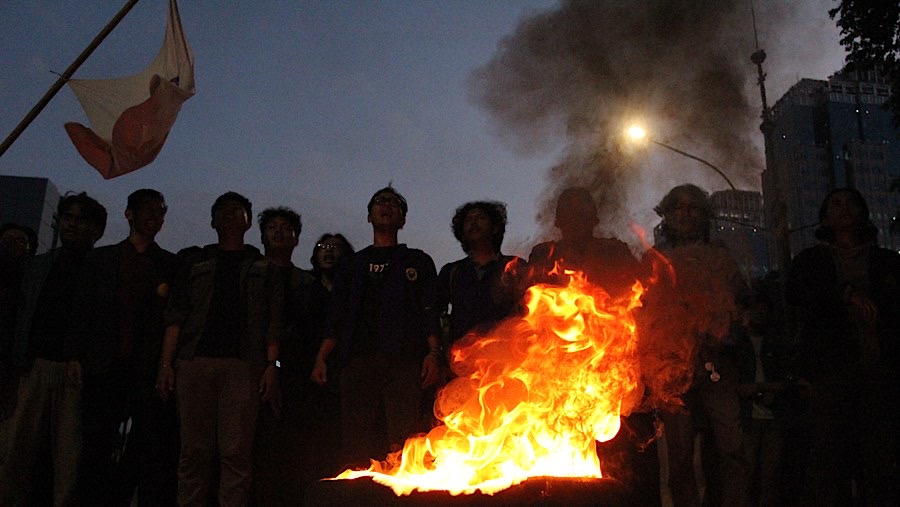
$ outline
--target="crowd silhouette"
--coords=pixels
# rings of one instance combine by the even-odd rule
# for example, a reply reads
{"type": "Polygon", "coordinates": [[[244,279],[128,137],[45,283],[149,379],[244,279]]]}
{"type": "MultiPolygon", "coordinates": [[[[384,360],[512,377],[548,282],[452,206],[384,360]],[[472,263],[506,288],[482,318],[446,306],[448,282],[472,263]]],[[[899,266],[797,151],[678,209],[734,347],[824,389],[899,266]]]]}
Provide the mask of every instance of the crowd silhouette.
{"type": "Polygon", "coordinates": [[[524,314],[526,289],[535,283],[562,284],[574,269],[615,298],[625,296],[637,280],[647,287],[636,315],[642,396],[622,416],[622,428],[614,440],[596,445],[604,476],[621,484],[626,506],[898,505],[897,407],[900,363],[900,253],[879,247],[864,196],[849,187],[825,195],[820,212],[819,244],[798,253],[788,270],[753,281],[742,275],[727,245],[710,238],[715,211],[705,190],[688,183],[672,189],[654,209],[662,219],[656,244],[637,255],[620,239],[596,236],[601,219],[590,189],[570,186],[558,195],[555,224],[559,238],[535,245],[527,260],[501,252],[507,220],[505,203],[483,200],[462,203],[449,218],[450,229],[465,255],[438,270],[429,254],[399,240],[410,209],[404,196],[390,185],[374,192],[364,211],[373,231],[371,243],[357,251],[341,233],[322,234],[310,255],[311,271],[291,262],[302,231],[301,214],[286,206],[268,207],[254,217],[252,203],[238,192],[225,192],[211,204],[210,217],[218,241],[169,253],[155,242],[168,210],[162,193],[142,188],[128,195],[123,213],[130,233],[117,244],[94,248],[106,228],[107,209],[85,193],[66,193],[56,211],[59,247],[38,256],[35,231],[12,223],[0,226],[0,506],[300,505],[319,481],[402,448],[405,438],[428,430],[436,423],[432,407],[437,392],[453,375],[448,366],[454,343],[470,333],[487,334],[500,320],[524,314]],[[263,252],[244,242],[256,219],[263,252]]]}

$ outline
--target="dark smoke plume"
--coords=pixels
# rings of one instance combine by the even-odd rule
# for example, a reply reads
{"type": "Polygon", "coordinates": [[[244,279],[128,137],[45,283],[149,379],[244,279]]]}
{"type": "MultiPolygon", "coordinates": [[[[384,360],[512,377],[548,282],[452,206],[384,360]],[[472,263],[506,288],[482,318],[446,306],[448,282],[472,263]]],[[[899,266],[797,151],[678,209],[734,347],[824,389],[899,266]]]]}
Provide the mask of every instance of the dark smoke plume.
{"type": "MultiPolygon", "coordinates": [[[[590,187],[600,206],[601,225],[608,234],[625,235],[636,213],[647,211],[655,204],[641,199],[658,199],[670,186],[691,181],[673,169],[695,163],[674,154],[663,163],[676,166],[655,168],[651,180],[636,167],[639,158],[622,151],[622,131],[632,118],[640,117],[652,122],[655,138],[712,161],[724,169],[739,188],[758,188],[763,162],[753,136],[759,136],[759,106],[746,98],[755,81],[755,67],[748,61],[754,47],[749,3],[745,0],[685,1],[569,1],[562,2],[557,9],[533,14],[504,39],[490,61],[471,75],[471,98],[490,113],[497,135],[521,153],[531,154],[558,147],[561,138],[565,144],[562,159],[548,173],[548,185],[536,216],[545,236],[552,230],[554,201],[563,187],[575,184],[590,187]]],[[[707,181],[722,185],[714,174],[706,181],[692,181],[702,185],[707,181]]]]}

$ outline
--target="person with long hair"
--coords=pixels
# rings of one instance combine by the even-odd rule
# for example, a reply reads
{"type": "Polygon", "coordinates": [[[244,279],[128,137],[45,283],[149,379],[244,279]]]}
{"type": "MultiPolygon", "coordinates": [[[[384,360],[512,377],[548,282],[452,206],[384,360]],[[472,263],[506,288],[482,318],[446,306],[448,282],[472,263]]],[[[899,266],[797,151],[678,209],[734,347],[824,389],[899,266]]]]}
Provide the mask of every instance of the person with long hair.
{"type": "Polygon", "coordinates": [[[786,284],[786,300],[799,311],[800,351],[796,360],[799,375],[810,384],[809,416],[810,448],[805,498],[808,505],[898,505],[897,430],[898,373],[900,365],[900,256],[897,252],[876,246],[877,230],[869,219],[869,209],[861,193],[854,188],[837,188],[825,197],[819,212],[820,228],[815,232],[820,244],[801,251],[793,260],[786,284]]]}
{"type": "Polygon", "coordinates": [[[506,204],[493,201],[472,201],[457,207],[451,222],[452,230],[466,256],[461,259],[444,265],[438,274],[438,307],[445,316],[446,339],[445,349],[469,332],[484,332],[505,318],[523,309],[525,261],[518,257],[500,253],[507,223],[506,204]]]}
{"type": "Polygon", "coordinates": [[[641,341],[638,346],[651,405],[657,408],[664,427],[668,468],[668,485],[674,504],[680,506],[717,505],[746,506],[748,478],[740,416],[740,401],[736,390],[739,379],[736,343],[740,301],[750,291],[737,265],[724,243],[709,238],[714,211],[707,192],[696,185],[686,184],[672,188],[654,209],[663,219],[659,227],[660,237],[655,247],[644,254],[644,262],[655,275],[643,296],[638,325],[641,330],[641,341]],[[704,447],[702,460],[706,482],[702,500],[695,473],[695,442],[699,434],[704,447]]]}
{"type": "Polygon", "coordinates": [[[310,378],[317,354],[324,338],[325,326],[333,290],[335,272],[340,262],[353,254],[355,249],[341,233],[324,233],[316,242],[310,259],[313,281],[304,287],[301,296],[303,300],[297,307],[302,308],[302,327],[298,352],[300,377],[303,381],[300,405],[301,424],[297,428],[302,451],[297,461],[300,467],[300,487],[306,489],[315,481],[336,475],[340,470],[340,454],[342,446],[338,376],[334,373],[325,385],[319,385],[310,378]]]}

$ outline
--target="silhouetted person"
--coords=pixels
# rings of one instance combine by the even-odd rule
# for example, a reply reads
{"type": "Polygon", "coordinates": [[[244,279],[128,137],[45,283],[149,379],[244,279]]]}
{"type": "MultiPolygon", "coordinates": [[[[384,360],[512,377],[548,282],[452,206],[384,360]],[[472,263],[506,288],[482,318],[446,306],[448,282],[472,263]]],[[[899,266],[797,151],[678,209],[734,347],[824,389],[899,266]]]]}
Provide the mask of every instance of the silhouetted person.
{"type": "Polygon", "coordinates": [[[15,405],[16,392],[18,385],[18,378],[13,370],[11,350],[15,328],[16,311],[21,300],[21,280],[26,261],[35,254],[37,246],[37,235],[31,228],[11,223],[0,225],[0,422],[11,416],[15,405]]]}
{"type": "Polygon", "coordinates": [[[760,292],[746,297],[742,305],[745,309],[742,328],[739,334],[740,364],[740,382],[737,389],[741,400],[741,411],[745,445],[748,455],[748,469],[751,498],[755,500],[755,505],[776,507],[783,504],[782,486],[785,485],[783,468],[784,440],[789,424],[793,424],[795,408],[792,398],[797,396],[789,372],[791,352],[783,332],[776,321],[774,304],[767,294],[760,292]]]}
{"type": "Polygon", "coordinates": [[[810,425],[810,451],[805,500],[807,505],[899,505],[898,495],[897,432],[898,372],[900,368],[900,254],[876,245],[877,229],[870,223],[868,206],[858,190],[842,187],[829,193],[823,201],[819,214],[821,225],[815,233],[821,244],[801,251],[793,260],[787,281],[786,294],[788,302],[799,307],[800,331],[799,373],[812,386],[809,407],[810,425]]]}
{"type": "Polygon", "coordinates": [[[73,499],[82,445],[81,406],[82,370],[77,358],[80,346],[71,326],[78,292],[78,283],[86,255],[103,234],[108,214],[104,207],[85,193],[65,195],[60,201],[57,210],[61,247],[30,259],[24,271],[22,282],[22,302],[18,315],[12,353],[12,365],[21,373],[17,395],[17,405],[8,426],[8,452],[0,470],[0,505],[19,505],[37,501],[32,497],[37,465],[46,451],[50,450],[53,474],[53,505],[69,505],[73,499]]]}
{"type": "Polygon", "coordinates": [[[738,324],[738,302],[749,291],[737,265],[724,245],[710,240],[710,231],[713,212],[707,192],[690,184],[673,188],[654,210],[664,219],[661,225],[662,241],[644,255],[645,262],[654,267],[654,275],[645,292],[638,322],[642,369],[652,402],[658,409],[664,425],[668,460],[668,483],[675,506],[700,506],[701,500],[695,475],[695,440],[702,427],[709,427],[705,440],[712,436],[715,450],[702,456],[706,473],[706,505],[741,506],[746,504],[747,474],[737,386],[739,380],[735,330],[738,324]]]}
{"type": "Polygon", "coordinates": [[[435,308],[436,271],[431,257],[420,250],[412,249],[398,242],[398,232],[405,224],[408,207],[405,199],[391,186],[376,191],[367,205],[368,219],[373,229],[373,243],[340,263],[336,277],[325,338],[318,354],[311,378],[322,385],[328,380],[328,358],[334,352],[339,373],[343,443],[350,464],[366,467],[370,458],[382,459],[387,451],[399,450],[407,437],[423,430],[419,412],[423,389],[438,381],[442,353],[438,336],[438,319],[435,308]]]}
{"type": "Polygon", "coordinates": [[[181,266],[165,316],[166,329],[156,388],[164,400],[175,390],[180,417],[181,451],[178,472],[178,505],[206,505],[214,464],[220,469],[218,503],[222,506],[242,506],[247,505],[252,478],[252,452],[258,414],[262,403],[277,404],[279,348],[283,333],[283,284],[273,263],[262,256],[256,248],[244,244],[244,236],[251,224],[252,206],[249,200],[236,192],[227,192],[217,198],[211,209],[211,225],[217,234],[218,242],[204,247],[192,247],[179,252],[181,266]]]}
{"type": "Polygon", "coordinates": [[[0,228],[0,254],[5,259],[11,259],[20,261],[35,255],[38,245],[37,235],[34,230],[29,227],[13,223],[5,223],[0,228]]]}
{"type": "Polygon", "coordinates": [[[323,340],[327,315],[331,298],[336,267],[344,258],[354,254],[354,249],[344,236],[338,233],[326,233],[321,236],[314,246],[310,259],[314,281],[302,290],[300,308],[304,309],[298,353],[299,379],[302,386],[301,411],[303,423],[299,429],[303,452],[299,457],[301,468],[301,479],[305,487],[317,480],[337,475],[340,471],[340,458],[342,447],[339,388],[337,375],[329,374],[329,382],[321,386],[311,379],[316,357],[323,340]]]}
{"type": "Polygon", "coordinates": [[[74,326],[83,346],[79,354],[85,377],[83,400],[84,446],[77,501],[82,505],[128,505],[136,493],[138,505],[174,505],[177,485],[178,439],[177,415],[173,404],[161,402],[154,387],[164,331],[163,316],[177,265],[176,255],[159,247],[155,240],[164,223],[167,208],[163,194],[153,189],[140,189],[129,195],[124,215],[129,225],[129,236],[117,244],[94,249],[85,261],[74,326]]]}
{"type": "MultiPolygon", "coordinates": [[[[630,297],[632,285],[640,278],[640,266],[627,245],[619,239],[596,237],[594,231],[600,222],[595,199],[587,188],[574,186],[565,188],[557,199],[555,223],[561,234],[561,239],[536,245],[529,256],[528,266],[536,281],[567,282],[567,277],[560,273],[568,269],[582,272],[591,284],[601,288],[615,298],[630,297]]],[[[620,481],[630,492],[630,500],[636,505],[654,505],[659,503],[659,468],[655,445],[652,441],[654,433],[654,418],[647,413],[632,413],[633,406],[624,406],[621,428],[615,437],[609,441],[598,444],[597,450],[603,475],[620,481]]]]}
{"type": "Polygon", "coordinates": [[[314,282],[312,274],[293,265],[292,259],[302,228],[301,216],[289,207],[277,207],[264,209],[257,218],[266,258],[275,265],[285,296],[284,315],[285,333],[280,346],[279,384],[281,397],[274,410],[262,409],[259,415],[254,446],[254,467],[251,504],[261,506],[293,504],[302,496],[302,462],[309,451],[303,447],[302,435],[305,416],[302,401],[303,386],[309,382],[309,371],[303,373],[300,368],[300,348],[304,324],[302,315],[307,311],[299,294],[314,282]]]}
{"type": "Polygon", "coordinates": [[[632,286],[639,277],[640,270],[639,264],[626,244],[619,239],[595,237],[594,230],[600,222],[597,212],[597,205],[589,190],[583,187],[567,187],[558,197],[554,224],[559,230],[562,236],[559,240],[542,243],[534,246],[529,256],[528,263],[531,271],[540,279],[546,278],[556,265],[560,273],[567,268],[583,272],[589,282],[614,296],[628,295],[632,286]]]}

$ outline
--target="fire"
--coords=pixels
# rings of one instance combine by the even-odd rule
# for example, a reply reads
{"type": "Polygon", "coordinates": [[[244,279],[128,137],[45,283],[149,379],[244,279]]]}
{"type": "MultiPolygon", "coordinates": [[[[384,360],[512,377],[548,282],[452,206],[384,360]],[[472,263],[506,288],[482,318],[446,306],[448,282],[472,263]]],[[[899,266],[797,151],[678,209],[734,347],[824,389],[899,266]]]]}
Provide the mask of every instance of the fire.
{"type": "Polygon", "coordinates": [[[391,488],[398,496],[418,491],[444,490],[453,495],[481,492],[489,495],[533,477],[602,477],[594,441],[608,441],[620,430],[620,415],[627,415],[641,397],[637,357],[637,339],[632,310],[638,306],[643,287],[635,282],[631,297],[614,301],[606,292],[589,284],[580,273],[569,273],[569,286],[534,285],[527,291],[527,315],[503,322],[487,336],[468,335],[451,350],[451,367],[457,376],[439,392],[434,412],[442,423],[425,435],[408,438],[402,450],[388,456],[385,462],[376,462],[366,471],[344,471],[337,479],[367,477],[391,488]]]}

